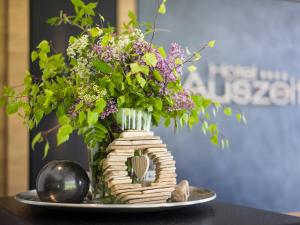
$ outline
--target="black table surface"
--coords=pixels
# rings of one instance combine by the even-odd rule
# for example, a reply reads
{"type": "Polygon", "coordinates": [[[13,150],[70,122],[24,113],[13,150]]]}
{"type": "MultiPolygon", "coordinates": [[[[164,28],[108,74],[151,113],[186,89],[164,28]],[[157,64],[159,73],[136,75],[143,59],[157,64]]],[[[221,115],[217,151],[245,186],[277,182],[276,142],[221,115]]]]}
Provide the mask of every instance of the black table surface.
{"type": "Polygon", "coordinates": [[[137,225],[208,225],[259,225],[300,224],[300,218],[272,212],[245,207],[214,201],[210,203],[169,211],[150,213],[112,214],[95,212],[91,213],[67,210],[54,210],[30,206],[17,202],[10,196],[5,198],[0,198],[0,224],[3,225],[56,225],[115,225],[126,225],[130,224],[137,225]]]}

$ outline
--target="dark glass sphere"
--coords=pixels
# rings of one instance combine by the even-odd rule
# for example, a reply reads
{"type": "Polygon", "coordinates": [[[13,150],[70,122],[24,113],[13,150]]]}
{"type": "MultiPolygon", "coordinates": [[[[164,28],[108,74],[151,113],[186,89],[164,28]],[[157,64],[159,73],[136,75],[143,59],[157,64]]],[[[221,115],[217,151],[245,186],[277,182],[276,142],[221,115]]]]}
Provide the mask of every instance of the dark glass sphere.
{"type": "Polygon", "coordinates": [[[90,181],[86,172],[79,164],[70,161],[64,160],[59,161],[52,161],[45,165],[40,171],[37,178],[36,183],[37,193],[41,201],[51,202],[68,203],[81,203],[88,193],[90,181]]]}

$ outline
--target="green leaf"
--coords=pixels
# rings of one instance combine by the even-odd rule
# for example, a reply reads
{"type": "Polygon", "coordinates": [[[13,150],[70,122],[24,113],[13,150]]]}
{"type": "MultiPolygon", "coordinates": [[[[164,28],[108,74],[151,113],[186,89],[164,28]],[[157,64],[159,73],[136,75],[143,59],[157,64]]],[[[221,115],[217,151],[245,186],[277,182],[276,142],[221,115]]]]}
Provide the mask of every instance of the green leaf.
{"type": "Polygon", "coordinates": [[[97,71],[105,74],[109,74],[112,73],[113,70],[112,69],[108,64],[103,61],[99,60],[94,60],[93,63],[93,65],[97,71]]]}
{"type": "Polygon", "coordinates": [[[79,114],[79,118],[78,121],[80,125],[82,125],[84,120],[86,119],[86,115],[85,112],[81,111],[79,114]]]}
{"type": "Polygon", "coordinates": [[[83,106],[83,101],[81,101],[76,105],[75,110],[76,111],[80,110],[83,106]]]}
{"type": "Polygon", "coordinates": [[[208,130],[209,126],[207,122],[208,121],[203,121],[202,127],[203,126],[205,130],[208,130]]]}
{"type": "Polygon", "coordinates": [[[202,97],[198,95],[192,95],[191,97],[193,101],[197,108],[199,108],[203,107],[203,104],[202,97]]]}
{"type": "Polygon", "coordinates": [[[229,107],[225,107],[224,110],[223,110],[225,115],[227,116],[231,116],[232,114],[232,109],[229,107]]]}
{"type": "Polygon", "coordinates": [[[191,73],[197,70],[197,67],[193,65],[191,65],[188,67],[188,71],[191,73]]]}
{"type": "Polygon", "coordinates": [[[214,40],[212,40],[208,42],[208,46],[211,48],[213,48],[215,46],[215,42],[217,41],[214,40]]]}
{"type": "Polygon", "coordinates": [[[66,115],[64,115],[60,117],[59,118],[58,120],[60,125],[65,125],[70,123],[71,122],[70,118],[66,115]]]}
{"type": "Polygon", "coordinates": [[[175,61],[176,66],[177,65],[181,65],[183,63],[181,59],[180,58],[176,58],[175,61]]]}
{"type": "Polygon", "coordinates": [[[92,37],[98,37],[103,33],[102,29],[101,29],[98,27],[94,27],[89,30],[89,31],[92,37]]]}
{"type": "Polygon", "coordinates": [[[91,126],[97,123],[99,117],[99,113],[92,111],[88,110],[87,117],[87,121],[89,126],[91,126]]]}
{"type": "Polygon", "coordinates": [[[158,70],[154,70],[153,73],[154,78],[158,81],[161,82],[163,81],[163,79],[159,71],[158,70]]]}
{"type": "Polygon", "coordinates": [[[73,132],[73,127],[69,124],[67,124],[62,126],[58,129],[57,136],[57,144],[58,146],[65,142],[69,139],[70,134],[73,132]]]}
{"type": "Polygon", "coordinates": [[[215,145],[219,145],[219,136],[217,134],[213,134],[215,135],[212,135],[210,139],[211,143],[215,145]]]}
{"type": "Polygon", "coordinates": [[[136,77],[137,81],[143,89],[146,84],[146,80],[144,78],[143,79],[139,73],[136,77]]]}
{"type": "Polygon", "coordinates": [[[237,113],[236,116],[238,122],[241,122],[242,118],[242,114],[241,113],[237,113]]]}
{"type": "Polygon", "coordinates": [[[19,104],[14,102],[12,103],[7,104],[6,111],[8,115],[10,115],[16,113],[18,111],[19,105],[19,104]]]}
{"type": "Polygon", "coordinates": [[[202,56],[201,57],[200,53],[196,52],[195,54],[194,52],[194,61],[196,61],[200,60],[202,56]]]}
{"type": "Polygon", "coordinates": [[[32,51],[31,54],[31,61],[34,62],[38,57],[38,55],[37,51],[32,51]]]}
{"type": "Polygon", "coordinates": [[[149,68],[146,66],[140,65],[137,63],[131,63],[130,65],[131,71],[133,74],[141,72],[147,75],[149,74],[149,68]]]}
{"type": "Polygon", "coordinates": [[[219,132],[218,127],[215,123],[211,123],[208,127],[207,130],[213,135],[214,134],[218,134],[219,132]]]}
{"type": "Polygon", "coordinates": [[[114,82],[118,82],[119,83],[123,82],[123,75],[121,73],[115,72],[112,74],[112,81],[114,82]]]}
{"type": "Polygon", "coordinates": [[[36,134],[32,141],[31,146],[34,151],[35,148],[36,143],[39,143],[43,141],[43,138],[41,132],[40,132],[36,134]]]}
{"type": "Polygon", "coordinates": [[[46,53],[50,52],[50,48],[49,44],[47,40],[42,40],[37,47],[38,48],[41,50],[40,54],[42,53],[46,53]]]}
{"type": "Polygon", "coordinates": [[[156,57],[154,53],[146,53],[142,58],[145,63],[149,66],[151,66],[155,67],[157,63],[157,61],[156,57]]]}
{"type": "Polygon", "coordinates": [[[79,7],[83,7],[84,6],[84,2],[81,0],[71,0],[71,2],[74,6],[79,7]]]}
{"type": "Polygon", "coordinates": [[[154,98],[154,104],[153,104],[156,109],[160,111],[162,108],[162,104],[163,104],[161,99],[159,98],[154,98]]]}
{"type": "Polygon", "coordinates": [[[161,56],[165,59],[167,56],[167,55],[163,47],[160,47],[157,49],[161,56]]]}
{"type": "Polygon", "coordinates": [[[50,147],[48,140],[45,144],[44,149],[43,159],[45,159],[47,157],[50,147]]]}
{"type": "Polygon", "coordinates": [[[102,112],[106,105],[106,101],[102,98],[100,98],[96,100],[95,107],[93,111],[98,113],[99,114],[102,112]]]}
{"type": "Polygon", "coordinates": [[[103,22],[105,21],[105,18],[101,15],[99,15],[100,20],[103,22]]]}
{"type": "Polygon", "coordinates": [[[159,7],[158,12],[161,14],[165,14],[166,12],[166,8],[165,4],[167,1],[168,0],[163,0],[159,7]]]}
{"type": "Polygon", "coordinates": [[[177,92],[182,90],[182,86],[177,82],[169,82],[167,86],[168,89],[173,90],[177,92]]]}
{"type": "Polygon", "coordinates": [[[90,127],[90,128],[82,130],[83,131],[82,133],[84,138],[84,142],[85,142],[87,146],[91,147],[95,147],[98,143],[104,142],[102,141],[107,138],[107,134],[108,132],[105,126],[104,126],[98,122],[95,125],[90,127]]]}
{"type": "Polygon", "coordinates": [[[125,96],[119,96],[117,100],[118,107],[121,107],[125,102],[125,96]]]}
{"type": "Polygon", "coordinates": [[[45,89],[44,91],[47,97],[48,95],[49,97],[53,96],[54,93],[52,93],[54,92],[48,89],[45,89]]]}
{"type": "Polygon", "coordinates": [[[61,21],[60,17],[52,17],[46,20],[47,25],[48,24],[51,25],[59,25],[59,24],[61,21]]]}
{"type": "Polygon", "coordinates": [[[168,116],[164,121],[164,124],[167,128],[170,124],[170,118],[168,116]]]}

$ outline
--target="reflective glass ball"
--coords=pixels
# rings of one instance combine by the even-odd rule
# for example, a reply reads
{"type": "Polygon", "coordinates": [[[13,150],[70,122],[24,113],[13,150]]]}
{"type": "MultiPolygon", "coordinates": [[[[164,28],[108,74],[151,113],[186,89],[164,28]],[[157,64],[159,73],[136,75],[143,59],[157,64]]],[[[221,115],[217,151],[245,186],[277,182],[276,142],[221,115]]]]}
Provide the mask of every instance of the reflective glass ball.
{"type": "Polygon", "coordinates": [[[40,171],[38,175],[36,183],[37,193],[41,201],[51,202],[68,203],[78,203],[82,202],[88,193],[90,181],[86,172],[79,164],[70,161],[64,160],[58,161],[52,161],[45,165],[40,171]]]}

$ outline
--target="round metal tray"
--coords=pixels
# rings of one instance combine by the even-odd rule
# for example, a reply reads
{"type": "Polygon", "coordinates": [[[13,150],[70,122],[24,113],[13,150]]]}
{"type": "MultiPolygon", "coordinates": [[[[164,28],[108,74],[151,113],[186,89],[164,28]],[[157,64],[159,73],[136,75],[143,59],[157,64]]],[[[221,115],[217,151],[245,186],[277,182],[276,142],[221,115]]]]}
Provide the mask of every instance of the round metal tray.
{"type": "Polygon", "coordinates": [[[169,202],[157,204],[100,204],[85,202],[76,204],[74,203],[60,203],[44,202],[40,201],[37,195],[36,190],[32,190],[25,192],[20,193],[15,196],[15,199],[20,202],[25,204],[42,207],[48,208],[80,210],[81,211],[85,210],[86,211],[111,212],[117,212],[115,213],[124,212],[148,212],[168,210],[175,209],[208,202],[214,200],[216,197],[216,193],[210,190],[206,189],[199,188],[191,186],[190,189],[190,196],[187,202],[169,202]]]}

